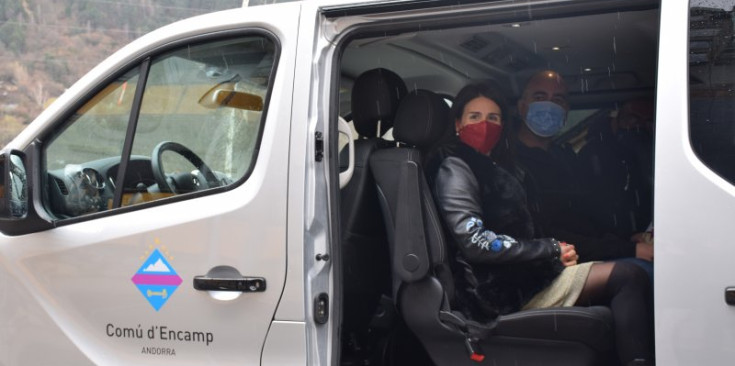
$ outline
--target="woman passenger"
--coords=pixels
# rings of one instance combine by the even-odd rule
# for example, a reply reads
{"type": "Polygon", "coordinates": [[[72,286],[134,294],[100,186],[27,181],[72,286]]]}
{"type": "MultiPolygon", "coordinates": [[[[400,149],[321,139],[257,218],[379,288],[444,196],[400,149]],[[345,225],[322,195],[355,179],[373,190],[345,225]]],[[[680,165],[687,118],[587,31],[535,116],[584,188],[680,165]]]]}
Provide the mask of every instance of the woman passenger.
{"type": "Polygon", "coordinates": [[[581,305],[605,305],[611,308],[614,320],[617,351],[622,364],[653,365],[653,346],[650,285],[645,273],[637,266],[622,262],[576,264],[578,258],[574,246],[551,238],[535,238],[533,222],[526,203],[526,195],[519,181],[499,163],[515,172],[503,133],[511,116],[499,92],[487,84],[473,84],[462,89],[454,100],[452,115],[457,137],[440,148],[434,156],[434,170],[427,164],[433,191],[450,242],[456,252],[454,273],[457,280],[457,304],[472,320],[487,321],[500,315],[527,309],[581,305]]]}

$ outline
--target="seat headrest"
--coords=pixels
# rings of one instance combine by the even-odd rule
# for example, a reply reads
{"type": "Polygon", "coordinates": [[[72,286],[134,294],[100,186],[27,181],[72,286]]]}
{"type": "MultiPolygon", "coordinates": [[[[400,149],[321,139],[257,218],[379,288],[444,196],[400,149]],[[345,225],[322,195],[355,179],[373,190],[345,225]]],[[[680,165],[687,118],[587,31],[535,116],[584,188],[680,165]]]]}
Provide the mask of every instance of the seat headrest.
{"type": "Polygon", "coordinates": [[[407,88],[402,78],[392,71],[382,68],[378,68],[364,72],[355,80],[352,91],[351,100],[352,119],[356,130],[360,136],[370,138],[381,136],[393,126],[395,114],[401,98],[407,94],[407,88]],[[378,120],[380,123],[380,135],[376,136],[378,120]]]}
{"type": "Polygon", "coordinates": [[[442,97],[428,90],[417,90],[408,94],[401,102],[396,115],[393,135],[396,140],[420,148],[428,148],[436,144],[438,140],[444,136],[445,132],[450,124],[450,111],[449,107],[442,97]]]}

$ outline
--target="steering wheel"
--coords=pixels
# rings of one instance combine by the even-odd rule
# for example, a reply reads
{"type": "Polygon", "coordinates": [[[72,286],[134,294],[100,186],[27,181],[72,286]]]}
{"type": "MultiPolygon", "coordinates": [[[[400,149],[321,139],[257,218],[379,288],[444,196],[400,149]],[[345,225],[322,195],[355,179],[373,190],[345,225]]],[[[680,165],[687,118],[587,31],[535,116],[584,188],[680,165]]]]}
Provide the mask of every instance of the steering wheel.
{"type": "Polygon", "coordinates": [[[152,153],[151,164],[154,178],[161,192],[168,193],[179,193],[176,191],[183,190],[194,191],[218,186],[220,183],[210,168],[205,164],[201,158],[188,148],[179,143],[168,141],[163,141],[156,145],[152,153]],[[165,151],[169,151],[177,153],[186,159],[195,166],[198,172],[180,174],[167,177],[162,166],[162,155],[165,151]]]}

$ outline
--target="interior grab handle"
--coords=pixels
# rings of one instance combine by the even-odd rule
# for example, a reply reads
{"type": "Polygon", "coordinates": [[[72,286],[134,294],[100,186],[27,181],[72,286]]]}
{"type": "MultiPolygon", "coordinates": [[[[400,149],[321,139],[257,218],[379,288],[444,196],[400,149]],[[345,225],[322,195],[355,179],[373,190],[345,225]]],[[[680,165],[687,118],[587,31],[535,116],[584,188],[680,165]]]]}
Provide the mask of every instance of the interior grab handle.
{"type": "Polygon", "coordinates": [[[266,282],[265,278],[259,277],[243,277],[235,268],[228,266],[218,266],[211,269],[206,275],[200,276],[195,276],[193,280],[193,286],[196,290],[203,291],[219,291],[242,292],[262,292],[266,290],[266,282]]]}
{"type": "Polygon", "coordinates": [[[352,132],[352,130],[347,122],[340,116],[338,118],[338,130],[340,134],[345,134],[348,138],[348,152],[349,154],[348,167],[345,171],[340,173],[339,176],[340,189],[345,187],[348,184],[352,177],[354,170],[355,163],[354,162],[354,142],[352,132]]]}

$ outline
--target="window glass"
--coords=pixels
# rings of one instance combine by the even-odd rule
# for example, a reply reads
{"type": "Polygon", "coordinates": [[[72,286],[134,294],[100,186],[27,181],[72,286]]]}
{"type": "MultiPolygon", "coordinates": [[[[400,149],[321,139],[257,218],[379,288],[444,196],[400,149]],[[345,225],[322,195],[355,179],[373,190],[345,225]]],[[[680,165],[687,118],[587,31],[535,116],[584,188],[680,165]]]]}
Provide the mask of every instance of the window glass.
{"type": "Polygon", "coordinates": [[[732,121],[735,114],[735,45],[733,35],[733,7],[731,2],[709,2],[702,8],[693,1],[690,10],[689,55],[689,86],[690,136],[693,149],[704,163],[729,182],[735,183],[735,126],[732,121]],[[718,7],[717,3],[722,3],[723,7],[718,7]]]}
{"type": "Polygon", "coordinates": [[[105,88],[75,113],[66,126],[47,147],[45,157],[49,175],[49,195],[53,213],[63,218],[110,209],[116,205],[115,189],[121,206],[137,204],[177,195],[230,185],[244,178],[251,169],[256,155],[265,101],[274,62],[274,43],[262,37],[254,36],[188,46],[151,58],[132,140],[126,141],[139,70],[132,72],[105,88]],[[131,146],[130,159],[123,155],[124,146],[131,146]],[[124,174],[124,179],[117,180],[118,174],[124,174]]]}
{"type": "Polygon", "coordinates": [[[104,88],[74,113],[69,119],[66,128],[54,138],[47,147],[44,155],[47,170],[49,174],[47,182],[51,211],[61,217],[70,217],[102,211],[111,207],[114,190],[114,182],[108,178],[115,176],[123,147],[135,92],[138,84],[138,69],[126,74],[104,88]]]}
{"type": "Polygon", "coordinates": [[[153,61],[146,86],[132,152],[134,156],[150,157],[156,187],[145,181],[136,182],[138,171],[132,170],[127,173],[128,187],[132,189],[123,201],[124,205],[230,184],[244,176],[250,168],[261,125],[262,105],[265,99],[273,60],[273,44],[259,37],[255,38],[231,40],[178,50],[161,56],[153,61]]]}
{"type": "Polygon", "coordinates": [[[138,80],[137,70],[134,70],[106,87],[82,107],[69,119],[70,123],[64,132],[57,137],[47,148],[46,163],[49,170],[61,169],[70,164],[76,164],[121,154],[134,95],[138,80]]]}
{"type": "Polygon", "coordinates": [[[582,109],[578,110],[572,110],[568,111],[566,121],[564,126],[559,134],[562,134],[577,127],[579,123],[583,122],[598,111],[597,109],[582,109]]]}

